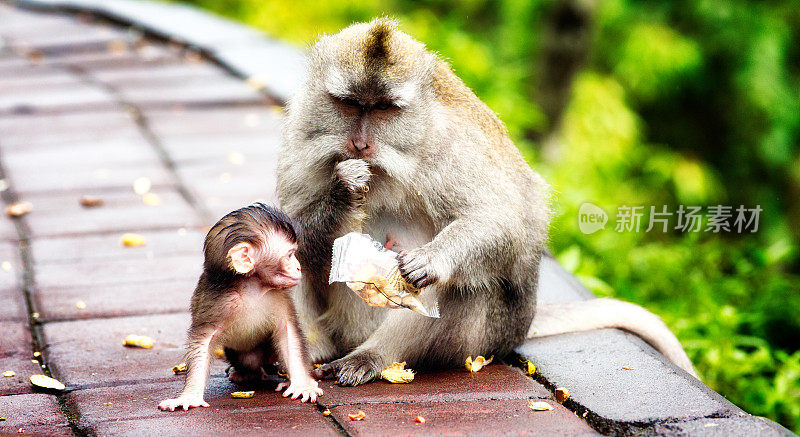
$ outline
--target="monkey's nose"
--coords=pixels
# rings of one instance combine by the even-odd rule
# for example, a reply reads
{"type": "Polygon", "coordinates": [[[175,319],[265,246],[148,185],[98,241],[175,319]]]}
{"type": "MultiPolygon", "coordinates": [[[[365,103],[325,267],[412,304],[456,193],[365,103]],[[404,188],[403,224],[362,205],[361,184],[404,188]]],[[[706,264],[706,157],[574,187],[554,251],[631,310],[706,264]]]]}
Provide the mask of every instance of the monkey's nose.
{"type": "Polygon", "coordinates": [[[368,143],[365,141],[361,141],[351,140],[351,143],[354,148],[355,149],[360,152],[362,152],[370,147],[368,143]]]}

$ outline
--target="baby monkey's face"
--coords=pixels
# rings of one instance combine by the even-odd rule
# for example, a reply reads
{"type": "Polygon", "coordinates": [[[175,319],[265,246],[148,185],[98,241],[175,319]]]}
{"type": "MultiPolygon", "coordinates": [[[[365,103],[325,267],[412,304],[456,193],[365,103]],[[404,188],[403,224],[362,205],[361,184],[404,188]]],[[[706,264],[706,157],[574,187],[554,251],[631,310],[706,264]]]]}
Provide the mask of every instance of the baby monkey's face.
{"type": "Polygon", "coordinates": [[[299,282],[301,278],[301,269],[300,264],[295,254],[297,247],[296,243],[291,243],[285,239],[281,239],[281,243],[279,247],[273,248],[273,255],[278,259],[269,260],[265,260],[262,266],[256,265],[257,273],[262,282],[271,287],[278,288],[288,288],[296,286],[299,282]]]}
{"type": "Polygon", "coordinates": [[[301,271],[299,262],[296,257],[297,244],[277,232],[266,234],[263,244],[258,247],[246,242],[235,245],[228,253],[232,268],[238,273],[246,276],[258,278],[262,286],[272,289],[286,289],[296,286],[301,278],[301,271]]]}

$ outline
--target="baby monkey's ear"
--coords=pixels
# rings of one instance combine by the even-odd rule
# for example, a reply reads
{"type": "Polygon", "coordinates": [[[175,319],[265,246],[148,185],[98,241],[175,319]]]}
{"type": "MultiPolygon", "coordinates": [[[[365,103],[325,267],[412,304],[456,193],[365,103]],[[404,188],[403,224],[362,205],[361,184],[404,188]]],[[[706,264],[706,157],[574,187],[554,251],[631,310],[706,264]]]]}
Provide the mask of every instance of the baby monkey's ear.
{"type": "Polygon", "coordinates": [[[253,270],[255,261],[254,262],[255,252],[253,246],[248,243],[245,242],[237,244],[227,252],[230,260],[232,268],[238,273],[243,274],[247,274],[253,270]]]}

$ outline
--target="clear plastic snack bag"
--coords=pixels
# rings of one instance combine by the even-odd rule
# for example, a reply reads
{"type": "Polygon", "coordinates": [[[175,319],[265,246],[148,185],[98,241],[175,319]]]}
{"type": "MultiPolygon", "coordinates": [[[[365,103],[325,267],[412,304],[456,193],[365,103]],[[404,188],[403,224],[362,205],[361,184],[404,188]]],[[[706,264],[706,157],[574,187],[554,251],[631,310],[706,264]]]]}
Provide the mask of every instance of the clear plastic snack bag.
{"type": "Polygon", "coordinates": [[[352,232],[336,239],[333,245],[333,253],[329,283],[343,282],[370,306],[392,308],[406,308],[428,317],[439,318],[438,302],[426,306],[418,299],[419,291],[403,279],[399,270],[399,254],[387,249],[368,235],[356,232],[352,232]]]}

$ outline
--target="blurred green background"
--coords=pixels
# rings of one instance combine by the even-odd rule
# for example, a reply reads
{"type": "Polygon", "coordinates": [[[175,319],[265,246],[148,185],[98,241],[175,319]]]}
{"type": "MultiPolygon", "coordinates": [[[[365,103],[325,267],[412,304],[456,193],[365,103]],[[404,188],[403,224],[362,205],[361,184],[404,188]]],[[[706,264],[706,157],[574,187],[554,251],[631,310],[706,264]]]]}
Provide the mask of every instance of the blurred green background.
{"type": "Polygon", "coordinates": [[[800,190],[800,8],[795,0],[738,1],[734,0],[655,1],[612,0],[360,0],[308,0],[302,3],[267,0],[195,0],[188,2],[255,26],[275,37],[309,45],[315,37],[382,14],[397,18],[406,31],[449,60],[457,74],[504,120],[522,153],[554,185],[556,217],[551,230],[552,248],[559,260],[599,296],[614,296],[643,305],[660,315],[680,338],[705,383],[751,413],[770,417],[798,433],[800,424],[800,190]],[[619,205],[652,205],[675,211],[679,205],[719,205],[762,207],[758,233],[614,232],[614,218],[619,205]],[[578,207],[587,200],[604,208],[611,218],[605,229],[588,236],[578,231],[578,207]]]}

